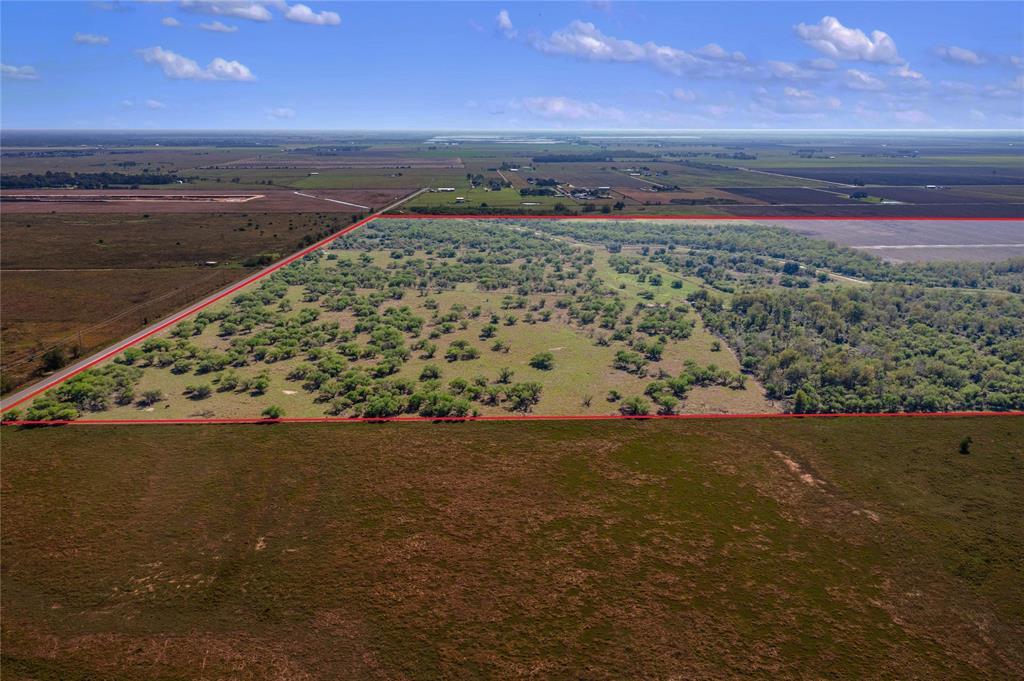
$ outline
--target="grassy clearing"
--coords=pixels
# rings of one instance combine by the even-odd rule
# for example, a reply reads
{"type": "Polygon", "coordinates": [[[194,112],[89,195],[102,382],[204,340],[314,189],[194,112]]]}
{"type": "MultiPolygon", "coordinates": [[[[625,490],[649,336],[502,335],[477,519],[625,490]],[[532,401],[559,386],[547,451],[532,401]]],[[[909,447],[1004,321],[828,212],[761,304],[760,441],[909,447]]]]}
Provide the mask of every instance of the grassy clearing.
{"type": "Polygon", "coordinates": [[[537,675],[548,678],[907,677],[963,679],[1019,677],[1024,671],[1023,551],[1024,420],[1011,418],[861,419],[739,422],[638,423],[404,424],[355,426],[79,427],[3,431],[3,671],[6,678],[423,678],[537,675]],[[969,434],[974,441],[969,456],[957,453],[958,442],[969,434]]]}
{"type": "Polygon", "coordinates": [[[53,398],[70,406],[83,418],[111,419],[256,418],[278,408],[288,417],[340,416],[345,417],[502,415],[532,413],[539,415],[681,413],[762,413],[779,411],[783,406],[767,399],[761,386],[743,376],[737,357],[707,331],[685,297],[704,285],[693,277],[671,288],[673,277],[657,283],[615,271],[606,251],[504,222],[379,220],[220,302],[39,398],[22,416],[35,420],[54,419],[53,398]]]}

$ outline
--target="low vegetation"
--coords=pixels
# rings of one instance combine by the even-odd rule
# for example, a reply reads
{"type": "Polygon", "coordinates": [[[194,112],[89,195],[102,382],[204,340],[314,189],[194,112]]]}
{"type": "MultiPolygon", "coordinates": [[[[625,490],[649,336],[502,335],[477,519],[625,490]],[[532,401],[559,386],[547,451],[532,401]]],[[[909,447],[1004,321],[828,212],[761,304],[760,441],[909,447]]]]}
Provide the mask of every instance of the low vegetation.
{"type": "Polygon", "coordinates": [[[835,678],[1012,678],[1024,675],[1024,582],[1021,577],[1024,419],[1011,418],[827,419],[429,424],[88,427],[4,430],[3,677],[48,680],[164,678],[327,679],[543,676],[547,678],[712,678],[752,676],[835,678]]]}

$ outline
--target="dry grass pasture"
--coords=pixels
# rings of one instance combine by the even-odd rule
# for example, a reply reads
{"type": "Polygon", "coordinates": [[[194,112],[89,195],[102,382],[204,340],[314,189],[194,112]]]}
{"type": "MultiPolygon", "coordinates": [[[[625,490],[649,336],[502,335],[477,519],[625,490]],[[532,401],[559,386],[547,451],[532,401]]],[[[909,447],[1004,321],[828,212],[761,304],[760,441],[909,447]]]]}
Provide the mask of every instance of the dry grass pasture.
{"type": "Polygon", "coordinates": [[[8,679],[406,679],[492,677],[591,678],[879,678],[1010,679],[1024,675],[1023,507],[1018,491],[1024,484],[1024,420],[1017,418],[873,418],[693,422],[168,426],[3,429],[3,676],[8,679]],[[964,436],[974,439],[970,455],[956,452],[964,436]]]}

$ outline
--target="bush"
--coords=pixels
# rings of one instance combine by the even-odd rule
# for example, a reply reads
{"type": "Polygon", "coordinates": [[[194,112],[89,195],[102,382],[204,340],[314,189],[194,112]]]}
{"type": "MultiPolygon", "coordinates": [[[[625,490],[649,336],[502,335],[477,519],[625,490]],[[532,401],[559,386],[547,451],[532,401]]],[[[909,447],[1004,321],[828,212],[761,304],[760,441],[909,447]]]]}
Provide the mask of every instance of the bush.
{"type": "Polygon", "coordinates": [[[627,416],[635,416],[646,415],[650,413],[650,403],[645,399],[638,396],[634,396],[623,401],[619,408],[620,413],[627,416]]]}
{"type": "Polygon", "coordinates": [[[284,414],[284,410],[280,407],[276,405],[271,405],[264,409],[261,415],[264,418],[274,420],[283,418],[284,414]]]}
{"type": "Polygon", "coordinates": [[[553,369],[554,363],[554,355],[550,352],[543,352],[535,355],[529,361],[530,366],[537,369],[546,371],[553,369]]]}

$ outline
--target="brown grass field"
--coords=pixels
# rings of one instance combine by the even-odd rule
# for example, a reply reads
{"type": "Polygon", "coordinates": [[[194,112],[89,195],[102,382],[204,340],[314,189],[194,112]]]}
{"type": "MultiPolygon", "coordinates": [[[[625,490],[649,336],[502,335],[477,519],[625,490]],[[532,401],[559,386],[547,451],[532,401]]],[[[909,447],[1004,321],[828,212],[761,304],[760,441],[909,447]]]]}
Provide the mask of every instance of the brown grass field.
{"type": "Polygon", "coordinates": [[[82,426],[3,430],[2,523],[3,675],[5,679],[402,679],[506,677],[597,679],[660,678],[1010,679],[1024,676],[1024,501],[1024,418],[876,418],[736,421],[400,424],[349,426],[82,426]],[[967,456],[956,451],[965,435],[975,443],[967,456]]]}
{"type": "MultiPolygon", "coordinates": [[[[11,389],[28,380],[38,367],[38,351],[67,340],[67,354],[86,353],[105,346],[235,280],[241,279],[251,270],[244,266],[246,259],[257,254],[287,254],[299,249],[302,239],[350,224],[352,216],[326,213],[283,214],[277,213],[217,213],[87,214],[58,214],[12,215],[4,212],[0,242],[0,306],[3,310],[2,331],[4,388],[11,389]],[[216,267],[202,266],[205,261],[216,261],[216,267]]],[[[304,199],[319,206],[333,204],[304,199]]]]}
{"type": "Polygon", "coordinates": [[[384,189],[333,189],[302,192],[311,196],[300,196],[293,190],[271,188],[246,191],[196,191],[184,184],[169,188],[134,190],[10,190],[0,193],[4,213],[8,215],[35,214],[102,214],[219,213],[245,214],[260,213],[355,213],[367,211],[358,207],[319,199],[327,198],[377,209],[394,202],[415,190],[406,188],[384,189]]]}

